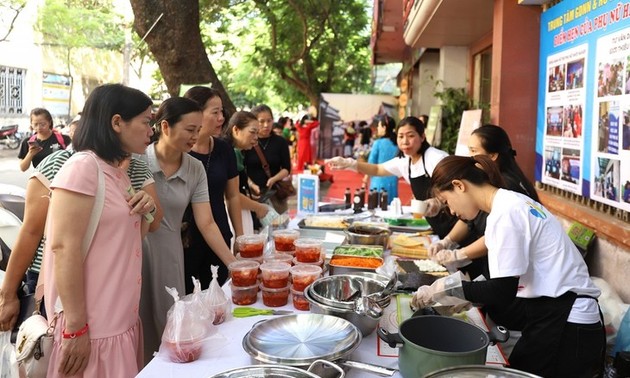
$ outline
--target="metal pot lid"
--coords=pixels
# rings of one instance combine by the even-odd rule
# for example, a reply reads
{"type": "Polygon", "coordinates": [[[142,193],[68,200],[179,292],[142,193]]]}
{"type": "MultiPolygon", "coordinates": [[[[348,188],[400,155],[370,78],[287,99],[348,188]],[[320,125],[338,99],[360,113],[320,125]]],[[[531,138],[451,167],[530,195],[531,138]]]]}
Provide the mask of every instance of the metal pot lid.
{"type": "Polygon", "coordinates": [[[319,376],[296,367],[277,365],[254,365],[252,366],[240,367],[211,376],[210,378],[319,378],[319,376]]]}
{"type": "Polygon", "coordinates": [[[344,319],[330,315],[314,314],[298,314],[272,318],[258,323],[244,336],[242,344],[245,351],[260,362],[296,366],[307,366],[316,360],[321,359],[331,361],[345,356],[353,352],[359,345],[362,339],[361,333],[356,326],[344,319]]]}
{"type": "Polygon", "coordinates": [[[424,378],[445,378],[449,377],[466,378],[494,378],[498,377],[505,378],[541,378],[540,376],[525,372],[513,369],[496,366],[474,365],[463,365],[461,366],[451,367],[432,372],[424,376],[424,378]]]}

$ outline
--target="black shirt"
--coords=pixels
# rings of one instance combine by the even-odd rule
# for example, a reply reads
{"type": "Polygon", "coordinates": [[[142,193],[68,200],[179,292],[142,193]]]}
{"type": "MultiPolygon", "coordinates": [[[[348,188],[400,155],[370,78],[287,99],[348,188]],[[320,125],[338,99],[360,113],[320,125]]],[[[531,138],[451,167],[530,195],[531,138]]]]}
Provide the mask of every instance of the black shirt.
{"type": "MultiPolygon", "coordinates": [[[[288,144],[285,139],[272,133],[269,138],[260,138],[258,142],[269,165],[271,175],[274,176],[282,169],[287,169],[290,173],[291,169],[291,164],[288,144]]],[[[266,189],[266,185],[268,178],[262,167],[262,163],[254,149],[243,151],[244,159],[244,164],[246,168],[247,174],[251,180],[263,190],[266,189]]]]}
{"type": "MultiPolygon", "coordinates": [[[[59,150],[64,149],[59,143],[56,136],[52,133],[48,139],[44,140],[36,139],[39,144],[42,148],[42,150],[33,156],[32,163],[33,167],[37,167],[40,162],[46,157],[52,153],[59,150]]],[[[27,138],[22,141],[20,149],[18,156],[19,159],[24,159],[28,153],[29,147],[28,142],[30,138],[27,138]]],[[[70,137],[66,135],[62,135],[66,147],[71,143],[70,137]]]]}
{"type": "Polygon", "coordinates": [[[235,153],[231,146],[223,140],[214,137],[214,145],[210,155],[202,154],[192,151],[189,154],[202,162],[206,168],[210,201],[213,217],[223,236],[230,240],[232,236],[224,203],[224,195],[228,180],[238,176],[235,153]]]}

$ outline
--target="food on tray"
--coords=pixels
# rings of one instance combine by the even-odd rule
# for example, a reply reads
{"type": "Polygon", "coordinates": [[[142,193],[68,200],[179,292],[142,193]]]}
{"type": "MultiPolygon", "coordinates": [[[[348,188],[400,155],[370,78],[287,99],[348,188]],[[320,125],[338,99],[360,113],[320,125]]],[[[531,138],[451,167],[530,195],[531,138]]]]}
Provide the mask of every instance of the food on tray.
{"type": "Polygon", "coordinates": [[[383,253],[383,247],[379,245],[358,245],[349,244],[345,245],[341,245],[334,248],[333,255],[350,255],[354,256],[375,257],[382,257],[383,253]]]}
{"type": "Polygon", "coordinates": [[[392,255],[400,257],[414,258],[419,259],[424,259],[428,258],[427,248],[430,244],[430,238],[422,236],[394,235],[391,239],[391,247],[392,255]]]}
{"type": "Polygon", "coordinates": [[[332,266],[349,267],[360,268],[375,269],[379,267],[383,264],[382,258],[372,257],[359,257],[340,255],[333,255],[330,261],[330,265],[332,266]]]}
{"type": "Polygon", "coordinates": [[[418,268],[420,272],[446,272],[447,270],[445,267],[429,259],[421,259],[419,260],[414,260],[414,263],[418,268]]]}
{"type": "Polygon", "coordinates": [[[385,221],[389,224],[393,226],[399,226],[412,227],[425,228],[430,227],[426,219],[424,218],[415,218],[410,215],[404,215],[400,217],[389,218],[385,218],[385,221]]]}
{"type": "Polygon", "coordinates": [[[313,216],[305,218],[304,222],[306,226],[313,227],[331,228],[342,229],[347,228],[348,224],[345,217],[335,216],[313,216]]]}
{"type": "Polygon", "coordinates": [[[392,243],[405,247],[416,247],[423,246],[423,240],[422,240],[418,238],[412,238],[406,235],[398,235],[393,238],[392,243]]]}

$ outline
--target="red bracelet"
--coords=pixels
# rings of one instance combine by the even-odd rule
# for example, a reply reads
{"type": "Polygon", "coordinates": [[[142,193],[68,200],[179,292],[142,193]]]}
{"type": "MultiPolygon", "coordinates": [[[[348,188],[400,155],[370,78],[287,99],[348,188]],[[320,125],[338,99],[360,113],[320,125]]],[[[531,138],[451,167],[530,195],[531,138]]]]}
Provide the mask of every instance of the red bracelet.
{"type": "Polygon", "coordinates": [[[65,339],[73,339],[81,336],[87,333],[89,328],[87,322],[84,327],[77,331],[73,333],[66,333],[65,330],[66,332],[65,328],[62,332],[62,337],[65,339]]]}

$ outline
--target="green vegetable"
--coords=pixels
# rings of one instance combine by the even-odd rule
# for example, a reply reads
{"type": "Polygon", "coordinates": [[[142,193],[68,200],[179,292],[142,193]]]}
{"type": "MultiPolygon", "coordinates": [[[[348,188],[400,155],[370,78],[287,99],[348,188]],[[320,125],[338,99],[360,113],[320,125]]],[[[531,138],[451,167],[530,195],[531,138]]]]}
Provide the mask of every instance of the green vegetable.
{"type": "Polygon", "coordinates": [[[374,246],[352,245],[341,245],[334,248],[333,254],[336,255],[362,256],[363,257],[382,257],[383,253],[383,246],[374,246]]]}

